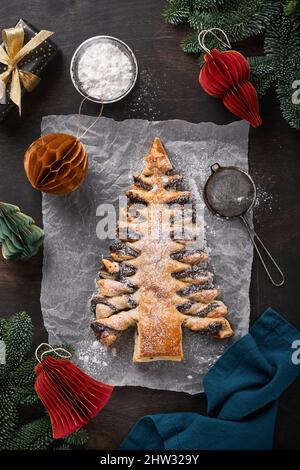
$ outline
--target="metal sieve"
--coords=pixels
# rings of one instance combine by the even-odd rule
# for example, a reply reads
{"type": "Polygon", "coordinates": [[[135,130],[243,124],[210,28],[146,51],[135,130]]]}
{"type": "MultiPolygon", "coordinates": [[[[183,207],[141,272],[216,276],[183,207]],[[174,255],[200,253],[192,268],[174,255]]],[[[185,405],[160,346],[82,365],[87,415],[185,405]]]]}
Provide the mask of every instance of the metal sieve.
{"type": "Polygon", "coordinates": [[[222,167],[218,162],[211,166],[211,174],[206,182],[204,189],[204,200],[208,208],[213,214],[226,219],[230,219],[235,217],[239,217],[245,225],[255,249],[272,284],[277,287],[282,286],[285,281],[284,275],[276,262],[260,238],[255,231],[249,224],[246,217],[247,212],[252,208],[255,202],[257,194],[255,183],[249,174],[239,168],[232,166],[222,167]],[[274,280],[266,264],[267,259],[279,276],[277,281],[274,280]]]}

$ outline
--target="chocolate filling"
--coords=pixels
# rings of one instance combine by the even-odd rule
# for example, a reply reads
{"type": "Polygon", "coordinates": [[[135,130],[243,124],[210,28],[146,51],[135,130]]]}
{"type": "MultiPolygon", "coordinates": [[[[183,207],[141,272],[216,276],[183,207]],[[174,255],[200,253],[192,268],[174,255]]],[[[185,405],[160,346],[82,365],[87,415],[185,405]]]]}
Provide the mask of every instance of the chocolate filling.
{"type": "Polygon", "coordinates": [[[196,254],[200,254],[200,255],[205,253],[205,251],[200,249],[195,250],[189,249],[185,249],[178,251],[174,252],[171,254],[171,258],[175,259],[180,261],[180,259],[196,254]]]}
{"type": "Polygon", "coordinates": [[[134,249],[126,244],[127,243],[119,241],[115,241],[111,244],[110,249],[110,251],[116,253],[120,255],[126,256],[130,256],[135,257],[139,256],[139,252],[134,249]]]}
{"type": "Polygon", "coordinates": [[[201,291],[205,290],[209,290],[213,288],[212,284],[208,282],[205,283],[201,285],[194,285],[194,284],[182,289],[179,291],[178,292],[179,295],[186,296],[186,295],[201,291]]]}
{"type": "Polygon", "coordinates": [[[121,334],[121,332],[105,326],[103,325],[98,324],[95,322],[96,323],[91,323],[91,327],[94,332],[94,333],[99,340],[105,344],[105,340],[106,342],[109,337],[114,342],[121,334]]]}
{"type": "Polygon", "coordinates": [[[129,265],[122,261],[119,265],[119,269],[117,272],[110,274],[104,267],[100,270],[98,274],[98,278],[100,279],[104,278],[105,279],[112,279],[117,280],[122,282],[126,282],[126,278],[135,274],[137,270],[135,267],[129,265]]]}
{"type": "Polygon", "coordinates": [[[173,273],[173,276],[177,279],[183,279],[187,277],[194,279],[196,279],[203,276],[207,276],[208,274],[207,270],[202,267],[200,267],[196,265],[189,269],[184,270],[179,272],[173,273]]]}
{"type": "Polygon", "coordinates": [[[190,195],[181,195],[169,202],[168,201],[168,206],[171,206],[173,204],[184,204],[188,203],[190,199],[190,195]]]}
{"type": "Polygon", "coordinates": [[[138,304],[130,295],[128,298],[128,307],[131,309],[135,308],[139,305],[138,304]]]}
{"type": "Polygon", "coordinates": [[[98,323],[94,322],[93,321],[90,325],[93,331],[97,334],[101,335],[101,333],[106,332],[114,334],[115,334],[119,333],[117,331],[113,329],[98,323]]]}
{"type": "Polygon", "coordinates": [[[102,304],[110,308],[115,312],[118,310],[110,303],[105,299],[103,297],[97,296],[93,296],[90,303],[92,312],[95,316],[96,311],[96,307],[98,304],[102,304]]]}
{"type": "Polygon", "coordinates": [[[171,176],[169,180],[164,184],[164,188],[167,189],[177,189],[180,185],[183,179],[183,176],[181,175],[173,175],[175,176],[171,176]]]}
{"type": "Polygon", "coordinates": [[[151,184],[147,184],[147,183],[143,181],[141,177],[137,175],[134,175],[133,178],[135,184],[141,188],[145,190],[151,190],[153,186],[151,184]]]}
{"type": "Polygon", "coordinates": [[[209,335],[217,335],[220,331],[222,328],[222,324],[218,322],[214,322],[209,325],[209,326],[204,329],[199,331],[200,334],[211,336],[209,335]]]}
{"type": "Polygon", "coordinates": [[[193,315],[199,317],[204,317],[209,313],[214,310],[219,306],[218,303],[214,302],[213,302],[206,307],[200,310],[193,315]]]}
{"type": "Polygon", "coordinates": [[[177,230],[178,231],[171,231],[170,236],[171,239],[175,241],[178,240],[191,241],[196,239],[196,233],[190,230],[185,230],[181,231],[177,230]]]}
{"type": "Polygon", "coordinates": [[[192,223],[196,223],[197,216],[197,212],[195,207],[193,207],[192,210],[192,223]]]}
{"type": "Polygon", "coordinates": [[[139,287],[129,281],[127,281],[129,280],[125,277],[120,276],[119,281],[123,284],[129,289],[131,290],[131,293],[133,293],[137,291],[139,287]]]}
{"type": "Polygon", "coordinates": [[[120,277],[125,277],[134,275],[137,271],[137,268],[134,267],[130,265],[125,263],[126,262],[122,262],[120,265],[119,273],[120,277]]]}
{"type": "Polygon", "coordinates": [[[129,200],[134,203],[141,203],[147,206],[148,205],[146,201],[140,196],[139,196],[136,194],[134,194],[129,191],[126,194],[129,200]]]}
{"type": "Polygon", "coordinates": [[[98,279],[113,279],[117,277],[117,273],[112,274],[107,271],[105,267],[103,267],[98,273],[98,279]]]}
{"type": "Polygon", "coordinates": [[[178,311],[181,313],[187,313],[190,309],[196,302],[192,301],[189,301],[182,305],[177,306],[178,311]]]}

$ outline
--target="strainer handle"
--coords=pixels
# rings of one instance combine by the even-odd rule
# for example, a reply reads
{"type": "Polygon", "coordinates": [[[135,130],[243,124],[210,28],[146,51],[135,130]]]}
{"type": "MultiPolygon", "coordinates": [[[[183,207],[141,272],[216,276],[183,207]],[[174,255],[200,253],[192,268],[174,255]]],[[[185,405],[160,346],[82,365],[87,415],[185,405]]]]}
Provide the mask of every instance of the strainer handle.
{"type": "Polygon", "coordinates": [[[214,162],[214,164],[210,166],[211,172],[214,173],[221,168],[220,164],[216,162],[215,164],[214,162]]]}
{"type": "Polygon", "coordinates": [[[278,287],[282,286],[285,282],[285,277],[282,271],[260,238],[255,231],[249,224],[247,220],[244,216],[240,216],[246,227],[249,234],[254,247],[259,257],[268,276],[271,282],[274,286],[278,287]],[[268,257],[272,263],[275,269],[280,275],[281,281],[275,282],[265,262],[264,257],[268,257]],[[257,244],[256,240],[259,242],[257,244]]]}

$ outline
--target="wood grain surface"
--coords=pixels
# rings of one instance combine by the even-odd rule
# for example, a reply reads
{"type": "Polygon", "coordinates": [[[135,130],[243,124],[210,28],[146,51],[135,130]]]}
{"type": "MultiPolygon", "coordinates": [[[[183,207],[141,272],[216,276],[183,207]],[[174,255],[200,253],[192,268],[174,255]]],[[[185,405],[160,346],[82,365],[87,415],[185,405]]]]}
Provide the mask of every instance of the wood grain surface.
{"type": "MultiPolygon", "coordinates": [[[[40,134],[40,123],[43,115],[76,113],[81,98],[73,87],[69,75],[70,60],[75,49],[83,40],[95,35],[106,34],[118,37],[128,43],[135,52],[140,70],[138,82],[134,90],[124,101],[105,107],[104,115],[118,120],[129,118],[142,118],[152,120],[181,119],[193,122],[211,121],[222,125],[235,119],[221,103],[205,94],[197,84],[198,69],[197,57],[185,54],[180,50],[179,43],[186,33],[184,28],[174,28],[164,22],[161,14],[164,0],[2,0],[0,4],[0,27],[13,27],[21,16],[39,29],[49,29],[55,32],[53,38],[62,51],[48,69],[38,88],[24,99],[21,120],[14,111],[0,126],[0,200],[19,205],[23,211],[33,216],[38,224],[42,224],[41,207],[41,195],[31,187],[25,176],[23,168],[23,156],[26,149],[40,134]]],[[[299,242],[300,132],[290,128],[283,119],[274,92],[270,91],[261,102],[262,127],[250,131],[249,156],[250,169],[261,193],[261,203],[255,208],[255,226],[286,274],[286,285],[279,289],[272,287],[257,259],[254,260],[250,294],[251,300],[251,323],[270,305],[283,313],[287,319],[300,329],[300,315],[298,309],[299,242]]],[[[149,390],[142,388],[117,388],[109,404],[88,426],[91,436],[88,447],[96,449],[115,449],[138,418],[146,414],[177,411],[194,411],[205,412],[205,395],[191,396],[187,394],[149,390]]],[[[35,344],[46,338],[40,307],[40,290],[42,270],[42,251],[38,256],[25,263],[7,263],[0,259],[0,302],[1,316],[7,317],[13,312],[25,310],[31,314],[36,327],[35,344]]],[[[300,379],[281,396],[275,436],[275,449],[299,449],[300,407],[300,379]]],[[[260,37],[239,45],[239,50],[250,56],[261,52],[260,37]]],[[[87,103],[84,113],[95,115],[98,109],[96,105],[87,103]]]]}

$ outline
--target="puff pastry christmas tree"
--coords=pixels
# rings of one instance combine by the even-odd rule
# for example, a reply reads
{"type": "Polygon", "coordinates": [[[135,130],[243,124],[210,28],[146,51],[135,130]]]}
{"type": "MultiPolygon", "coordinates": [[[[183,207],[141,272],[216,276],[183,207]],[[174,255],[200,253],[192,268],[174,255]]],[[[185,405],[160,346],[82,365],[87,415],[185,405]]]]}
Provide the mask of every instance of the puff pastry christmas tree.
{"type": "Polygon", "coordinates": [[[190,199],[190,192],[179,190],[183,176],[175,173],[160,140],[156,138],[150,151],[143,171],[134,177],[134,183],[127,193],[129,204],[128,210],[124,213],[118,228],[118,240],[111,245],[111,257],[102,260],[103,264],[97,281],[98,291],[93,297],[91,303],[96,319],[92,321],[91,326],[95,334],[104,345],[112,346],[121,333],[131,327],[135,328],[135,343],[133,361],[138,362],[157,360],[171,360],[179,361],[183,359],[182,340],[182,327],[220,339],[230,337],[233,333],[229,322],[224,318],[227,314],[227,308],[221,300],[216,300],[221,291],[213,285],[213,275],[207,269],[207,252],[189,247],[193,238],[194,218],[193,211],[183,209],[190,199]],[[165,221],[169,221],[170,230],[166,230],[165,221]]]}

